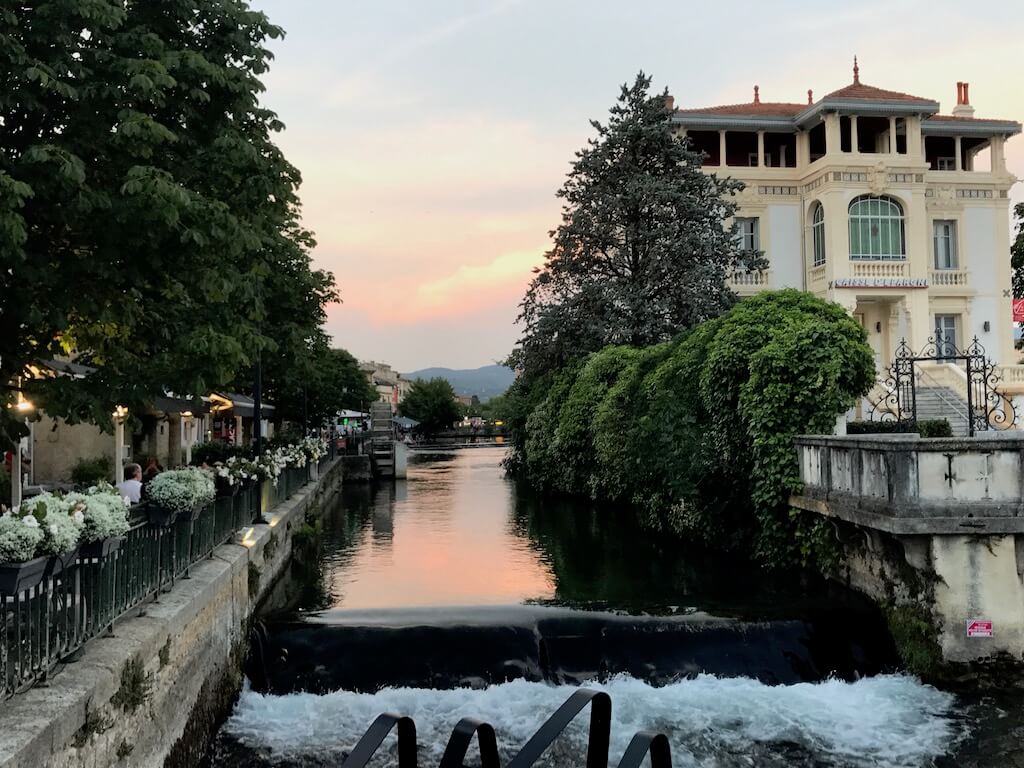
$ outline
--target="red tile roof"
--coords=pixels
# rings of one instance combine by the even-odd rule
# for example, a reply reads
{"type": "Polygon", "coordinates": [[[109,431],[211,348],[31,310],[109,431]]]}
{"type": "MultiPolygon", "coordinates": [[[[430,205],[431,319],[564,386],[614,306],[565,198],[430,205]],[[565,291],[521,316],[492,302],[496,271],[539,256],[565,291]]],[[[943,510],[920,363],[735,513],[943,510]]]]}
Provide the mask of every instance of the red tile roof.
{"type": "Polygon", "coordinates": [[[750,103],[715,106],[702,108],[681,109],[675,110],[681,114],[704,114],[766,117],[769,116],[792,117],[807,108],[808,104],[788,103],[752,102],[750,103]]]}
{"type": "Polygon", "coordinates": [[[924,119],[928,121],[961,121],[987,123],[1014,123],[1019,121],[1007,119],[987,118],[979,118],[962,116],[933,114],[924,119]]]}
{"type": "Polygon", "coordinates": [[[845,99],[896,101],[910,101],[929,102],[933,100],[900,92],[886,90],[855,81],[855,82],[829,94],[824,99],[836,98],[845,99]]]}

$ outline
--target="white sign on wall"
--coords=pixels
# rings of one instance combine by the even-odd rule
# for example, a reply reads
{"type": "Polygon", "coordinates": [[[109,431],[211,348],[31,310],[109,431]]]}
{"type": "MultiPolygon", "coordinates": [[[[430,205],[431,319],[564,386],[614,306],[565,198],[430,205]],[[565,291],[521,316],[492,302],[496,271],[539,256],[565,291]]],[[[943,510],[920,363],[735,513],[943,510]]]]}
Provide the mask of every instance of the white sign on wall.
{"type": "Polygon", "coordinates": [[[860,277],[856,278],[839,278],[833,281],[833,286],[838,288],[928,288],[928,282],[926,278],[898,278],[870,277],[860,277]]]}

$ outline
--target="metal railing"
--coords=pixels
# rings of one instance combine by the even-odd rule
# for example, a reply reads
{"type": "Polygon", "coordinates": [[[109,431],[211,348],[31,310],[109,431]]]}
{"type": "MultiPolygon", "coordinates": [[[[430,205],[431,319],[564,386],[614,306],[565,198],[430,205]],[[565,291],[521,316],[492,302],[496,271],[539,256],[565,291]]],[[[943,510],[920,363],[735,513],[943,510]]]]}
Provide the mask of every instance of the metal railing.
{"type": "MultiPolygon", "coordinates": [[[[133,507],[131,528],[116,547],[99,556],[78,555],[64,570],[53,569],[35,586],[10,595],[0,594],[0,696],[8,697],[48,678],[61,663],[73,662],[87,641],[108,631],[118,618],[150,601],[154,601],[178,579],[187,578],[190,567],[230,540],[234,533],[259,518],[268,497],[273,507],[291,496],[308,481],[309,467],[284,469],[275,488],[269,481],[240,488],[234,495],[220,496],[205,507],[194,519],[181,519],[164,528],[147,522],[145,503],[133,507]]],[[[329,454],[319,467],[324,470],[333,458],[329,454]]]]}
{"type": "MultiPolygon", "coordinates": [[[[590,715],[587,740],[586,768],[608,768],[611,726],[611,700],[607,693],[581,688],[574,692],[549,718],[509,762],[507,768],[529,768],[534,765],[580,713],[590,705],[590,715]]],[[[365,768],[393,729],[398,730],[398,768],[417,768],[418,760],[415,724],[411,718],[385,712],[377,717],[342,764],[342,768],[365,768]]],[[[501,768],[494,728],[487,723],[471,718],[463,718],[456,726],[442,756],[439,768],[464,768],[467,753],[475,734],[478,742],[480,768],[501,768]]],[[[631,740],[618,764],[618,768],[639,768],[646,757],[650,758],[650,768],[671,768],[670,747],[666,735],[640,731],[631,740]]]]}

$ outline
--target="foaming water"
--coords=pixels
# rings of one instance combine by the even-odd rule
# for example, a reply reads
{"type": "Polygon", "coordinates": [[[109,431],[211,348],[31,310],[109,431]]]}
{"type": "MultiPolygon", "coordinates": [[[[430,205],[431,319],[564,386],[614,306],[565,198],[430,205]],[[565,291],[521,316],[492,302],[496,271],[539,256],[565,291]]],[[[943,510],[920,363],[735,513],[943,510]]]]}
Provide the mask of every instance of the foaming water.
{"type": "MultiPolygon", "coordinates": [[[[727,768],[742,766],[807,766],[916,768],[933,765],[933,759],[948,752],[959,738],[959,728],[952,716],[954,697],[906,676],[884,675],[849,683],[837,680],[772,687],[747,678],[724,678],[704,675],[656,688],[634,678],[620,677],[588,686],[609,692],[613,703],[611,765],[616,764],[632,735],[639,730],[659,730],[670,737],[674,767],[727,768]]],[[[433,690],[391,687],[370,695],[340,691],[324,695],[301,693],[282,696],[261,695],[246,687],[221,736],[232,743],[232,755],[244,754],[248,764],[318,766],[339,763],[379,712],[392,711],[415,718],[422,765],[437,765],[455,722],[468,715],[494,724],[504,764],[574,689],[569,686],[553,686],[519,680],[482,689],[433,690]]],[[[544,764],[560,768],[581,765],[585,749],[585,717],[571,727],[544,764]]],[[[394,754],[383,754],[377,766],[393,765],[394,754]]]]}

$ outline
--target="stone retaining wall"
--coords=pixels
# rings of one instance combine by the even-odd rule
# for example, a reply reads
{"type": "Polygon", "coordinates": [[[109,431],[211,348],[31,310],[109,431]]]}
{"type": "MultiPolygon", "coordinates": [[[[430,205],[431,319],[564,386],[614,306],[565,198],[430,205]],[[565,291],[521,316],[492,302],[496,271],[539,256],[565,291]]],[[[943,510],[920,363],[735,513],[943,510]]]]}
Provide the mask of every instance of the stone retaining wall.
{"type": "Polygon", "coordinates": [[[189,578],[178,581],[171,590],[115,624],[112,636],[96,638],[87,644],[76,661],[61,666],[50,681],[0,704],[0,768],[77,768],[195,766],[216,724],[238,689],[250,615],[290,561],[293,535],[304,523],[307,510],[329,502],[342,485],[342,462],[336,459],[317,481],[312,481],[266,516],[270,522],[242,530],[232,542],[216,549],[211,558],[192,566],[189,578]]]}

